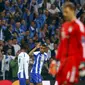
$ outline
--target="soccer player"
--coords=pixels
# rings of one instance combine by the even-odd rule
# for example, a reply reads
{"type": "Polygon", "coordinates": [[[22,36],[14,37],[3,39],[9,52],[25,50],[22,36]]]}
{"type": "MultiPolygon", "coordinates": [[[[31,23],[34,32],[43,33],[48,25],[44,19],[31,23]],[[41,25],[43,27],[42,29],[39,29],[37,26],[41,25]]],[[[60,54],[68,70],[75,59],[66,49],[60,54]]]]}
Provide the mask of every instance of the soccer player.
{"type": "Polygon", "coordinates": [[[34,56],[34,64],[33,64],[33,67],[31,71],[31,74],[30,74],[30,85],[35,85],[36,84],[36,85],[42,85],[42,77],[41,76],[42,67],[46,60],[47,61],[48,57],[47,53],[45,51],[46,51],[46,45],[40,45],[39,43],[37,46],[29,53],[29,56],[32,56],[32,55],[34,56]],[[38,48],[40,48],[40,51],[36,51],[38,48]],[[35,52],[36,51],[36,52],[35,52]]]}
{"type": "Polygon", "coordinates": [[[26,83],[29,84],[29,76],[28,72],[29,62],[29,57],[27,53],[26,52],[26,48],[22,48],[20,54],[18,56],[18,76],[20,85],[26,85],[26,83]]]}
{"type": "Polygon", "coordinates": [[[60,44],[58,49],[58,53],[56,57],[56,59],[60,61],[60,66],[58,71],[57,72],[56,80],[58,81],[58,85],[73,85],[78,82],[79,75],[78,75],[79,73],[78,68],[82,60],[83,55],[84,57],[83,45],[84,44],[83,42],[85,38],[84,33],[85,33],[84,26],[77,18],[76,20],[75,8],[74,4],[70,2],[66,2],[63,6],[63,13],[64,19],[67,21],[62,25],[61,32],[61,39],[60,44]]]}

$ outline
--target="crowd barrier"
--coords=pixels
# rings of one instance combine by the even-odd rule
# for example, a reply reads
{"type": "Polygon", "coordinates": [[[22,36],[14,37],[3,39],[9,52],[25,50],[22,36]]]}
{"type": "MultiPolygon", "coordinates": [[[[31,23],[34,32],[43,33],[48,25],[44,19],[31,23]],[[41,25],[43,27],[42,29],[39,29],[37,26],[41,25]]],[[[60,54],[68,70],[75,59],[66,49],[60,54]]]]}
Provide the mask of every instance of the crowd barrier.
{"type": "MultiPolygon", "coordinates": [[[[7,80],[0,80],[0,85],[19,85],[19,81],[18,80],[14,82],[7,80]]],[[[58,85],[58,83],[54,81],[48,81],[50,80],[46,81],[43,81],[42,84],[45,85],[58,85]]],[[[75,85],[85,85],[85,81],[81,81],[83,82],[79,82],[78,84],[75,85]]]]}

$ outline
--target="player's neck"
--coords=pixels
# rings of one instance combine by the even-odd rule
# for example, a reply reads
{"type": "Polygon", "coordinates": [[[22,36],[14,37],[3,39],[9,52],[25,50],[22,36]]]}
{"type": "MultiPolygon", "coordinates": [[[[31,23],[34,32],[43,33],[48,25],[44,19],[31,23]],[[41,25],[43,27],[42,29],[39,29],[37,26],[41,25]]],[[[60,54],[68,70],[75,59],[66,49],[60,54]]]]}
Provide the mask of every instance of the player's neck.
{"type": "Polygon", "coordinates": [[[73,16],[70,21],[75,21],[76,20],[76,16],[73,16]]]}

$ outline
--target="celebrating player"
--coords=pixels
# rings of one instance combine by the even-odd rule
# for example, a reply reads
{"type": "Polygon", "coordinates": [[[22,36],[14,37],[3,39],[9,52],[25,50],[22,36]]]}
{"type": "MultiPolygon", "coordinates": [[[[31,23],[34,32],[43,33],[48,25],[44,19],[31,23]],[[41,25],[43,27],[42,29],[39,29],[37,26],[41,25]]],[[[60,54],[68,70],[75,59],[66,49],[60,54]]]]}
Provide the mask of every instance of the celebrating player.
{"type": "Polygon", "coordinates": [[[42,67],[45,61],[47,61],[48,57],[47,53],[45,51],[46,50],[46,46],[45,45],[40,45],[39,43],[37,46],[29,53],[29,56],[32,56],[32,55],[34,56],[34,64],[32,70],[31,70],[31,75],[30,75],[30,85],[33,85],[36,84],[36,85],[42,85],[41,69],[42,70],[42,67]],[[36,49],[40,48],[40,51],[36,51],[36,49]],[[36,52],[35,52],[36,51],[36,52]]]}
{"type": "Polygon", "coordinates": [[[70,2],[66,2],[63,6],[63,11],[64,19],[67,21],[62,25],[61,34],[61,40],[58,50],[58,56],[57,54],[56,59],[60,61],[60,66],[58,71],[57,74],[56,80],[58,81],[58,85],[73,85],[78,82],[78,77],[79,79],[78,72],[79,74],[78,67],[79,65],[82,60],[83,55],[84,57],[83,53],[84,55],[83,49],[83,45],[84,44],[83,42],[85,38],[85,36],[83,35],[85,32],[83,24],[77,19],[76,20],[75,8],[74,4],[70,2]]]}

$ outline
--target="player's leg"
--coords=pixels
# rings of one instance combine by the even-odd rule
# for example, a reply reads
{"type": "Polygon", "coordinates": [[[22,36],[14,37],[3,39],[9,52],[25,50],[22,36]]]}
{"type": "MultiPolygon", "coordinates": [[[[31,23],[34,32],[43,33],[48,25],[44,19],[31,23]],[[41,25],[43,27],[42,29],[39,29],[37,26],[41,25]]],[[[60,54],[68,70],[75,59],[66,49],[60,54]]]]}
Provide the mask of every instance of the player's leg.
{"type": "Polygon", "coordinates": [[[26,79],[25,78],[21,78],[21,74],[19,72],[18,76],[19,80],[19,84],[22,85],[26,85],[26,79]]]}
{"type": "Polygon", "coordinates": [[[42,83],[37,83],[39,84],[35,84],[38,85],[42,85],[42,83]]]}
{"type": "Polygon", "coordinates": [[[26,80],[24,78],[20,78],[19,81],[20,85],[26,85],[26,80]]]}
{"type": "Polygon", "coordinates": [[[30,85],[36,85],[34,84],[35,82],[34,81],[35,77],[33,73],[30,73],[30,85]]]}
{"type": "Polygon", "coordinates": [[[30,83],[30,85],[35,85],[32,83],[30,83]]]}
{"type": "Polygon", "coordinates": [[[36,85],[42,85],[42,78],[40,74],[37,74],[36,78],[37,76],[36,81],[36,85]]]}

